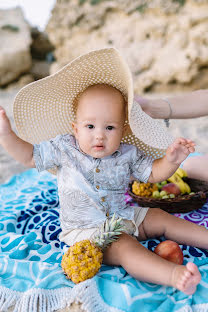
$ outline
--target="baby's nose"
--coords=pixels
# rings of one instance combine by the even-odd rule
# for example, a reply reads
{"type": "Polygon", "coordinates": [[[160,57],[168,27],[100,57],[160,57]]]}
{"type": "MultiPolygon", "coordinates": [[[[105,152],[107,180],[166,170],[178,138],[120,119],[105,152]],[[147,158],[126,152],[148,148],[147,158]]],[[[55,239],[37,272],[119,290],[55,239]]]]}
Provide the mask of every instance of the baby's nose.
{"type": "Polygon", "coordinates": [[[102,140],[104,137],[104,132],[101,130],[97,130],[96,133],[96,139],[98,140],[102,140]]]}

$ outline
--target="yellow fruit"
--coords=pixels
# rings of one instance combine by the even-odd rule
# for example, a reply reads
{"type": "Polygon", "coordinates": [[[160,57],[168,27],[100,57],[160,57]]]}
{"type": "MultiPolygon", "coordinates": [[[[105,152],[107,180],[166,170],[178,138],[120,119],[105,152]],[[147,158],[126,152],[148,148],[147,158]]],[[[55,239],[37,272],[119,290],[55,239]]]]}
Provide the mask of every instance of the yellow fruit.
{"type": "Polygon", "coordinates": [[[158,187],[156,183],[154,183],[152,187],[153,191],[157,191],[158,189],[158,187]]]}
{"type": "Polygon", "coordinates": [[[164,198],[162,197],[167,195],[167,192],[162,190],[160,193],[160,197],[164,198]]]}
{"type": "MultiPolygon", "coordinates": [[[[180,175],[177,173],[178,169],[177,170],[169,179],[168,177],[168,180],[169,182],[174,183],[178,185],[182,194],[189,193],[191,192],[191,190],[189,186],[186,182],[184,182],[180,175]]],[[[183,171],[185,172],[184,169],[183,171]]],[[[181,169],[180,167],[179,169],[181,169]]]]}
{"type": "Polygon", "coordinates": [[[66,274],[68,278],[72,280],[76,284],[89,278],[92,278],[99,270],[101,266],[103,258],[103,254],[101,249],[96,246],[88,240],[84,240],[74,244],[73,246],[69,248],[67,252],[63,255],[61,263],[62,268],[66,274]]]}
{"type": "Polygon", "coordinates": [[[132,185],[132,191],[135,195],[140,196],[147,197],[151,197],[153,193],[153,192],[158,190],[158,188],[157,184],[149,183],[150,182],[144,183],[136,181],[134,181],[132,185]]]}
{"type": "Polygon", "coordinates": [[[179,187],[182,194],[186,193],[186,185],[184,181],[182,180],[177,183],[177,184],[179,187]]]}
{"type": "Polygon", "coordinates": [[[171,177],[167,179],[169,182],[177,184],[182,181],[183,181],[181,177],[175,172],[171,177]]]}
{"type": "Polygon", "coordinates": [[[168,199],[170,197],[168,195],[164,195],[163,197],[162,195],[162,199],[168,199]]]}
{"type": "Polygon", "coordinates": [[[181,178],[186,177],[187,177],[187,173],[184,169],[180,168],[179,167],[176,171],[176,172],[181,178]]]}
{"type": "Polygon", "coordinates": [[[152,197],[156,198],[160,198],[160,192],[157,190],[152,193],[152,197]]]}
{"type": "Polygon", "coordinates": [[[135,180],[132,185],[132,192],[137,195],[139,194],[139,189],[138,184],[135,180]]]}
{"type": "Polygon", "coordinates": [[[185,185],[185,191],[186,189],[185,193],[189,193],[187,194],[191,193],[191,189],[189,185],[185,182],[184,181],[185,185]]]}
{"type": "Polygon", "coordinates": [[[113,241],[117,240],[120,235],[124,229],[121,218],[116,219],[114,214],[113,217],[106,220],[98,230],[97,235],[91,240],[83,240],[76,243],[68,249],[66,253],[62,256],[61,266],[64,272],[68,276],[66,277],[70,279],[76,284],[85,280],[93,277],[99,270],[101,266],[103,258],[103,250],[109,246],[113,241]]]}

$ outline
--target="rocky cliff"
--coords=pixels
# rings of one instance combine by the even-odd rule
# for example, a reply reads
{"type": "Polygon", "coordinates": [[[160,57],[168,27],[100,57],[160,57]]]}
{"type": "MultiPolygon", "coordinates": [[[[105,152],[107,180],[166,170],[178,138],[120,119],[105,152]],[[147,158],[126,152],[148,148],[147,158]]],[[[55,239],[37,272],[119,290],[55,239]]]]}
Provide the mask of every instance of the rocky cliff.
{"type": "Polygon", "coordinates": [[[30,31],[28,23],[24,20],[22,12],[20,8],[15,9],[7,10],[0,10],[0,86],[5,85],[18,78],[22,74],[28,72],[31,66],[32,61],[30,53],[30,48],[31,40],[30,31]]]}
{"type": "Polygon", "coordinates": [[[22,11],[20,7],[4,10],[0,10],[0,87],[14,86],[22,86],[34,80],[47,76],[49,73],[50,62],[46,58],[49,53],[52,52],[53,48],[47,37],[46,33],[38,31],[36,28],[32,28],[25,19],[22,11]]]}
{"type": "Polygon", "coordinates": [[[133,73],[136,92],[152,91],[156,92],[160,91],[164,92],[181,91],[200,88],[208,88],[208,1],[162,0],[145,1],[141,0],[57,0],[52,16],[46,29],[50,39],[55,48],[55,54],[57,61],[52,67],[52,73],[79,55],[93,49],[115,46],[125,57],[133,73]]]}

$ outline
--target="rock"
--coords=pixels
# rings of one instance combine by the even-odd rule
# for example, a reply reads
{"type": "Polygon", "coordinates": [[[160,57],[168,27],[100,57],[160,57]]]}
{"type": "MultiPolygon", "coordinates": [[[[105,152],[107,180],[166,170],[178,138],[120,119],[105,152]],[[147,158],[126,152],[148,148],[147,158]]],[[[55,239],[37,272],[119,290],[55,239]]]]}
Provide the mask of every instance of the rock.
{"type": "Polygon", "coordinates": [[[207,47],[208,41],[207,33],[208,23],[208,3],[204,0],[181,1],[161,0],[146,1],[142,0],[89,0],[67,0],[63,1],[57,1],[46,29],[50,40],[55,48],[56,63],[51,67],[51,74],[76,57],[93,49],[113,46],[119,49],[127,61],[133,74],[135,92],[140,93],[150,90],[153,92],[158,91],[162,92],[187,90],[204,87],[207,80],[204,75],[203,79],[199,79],[201,70],[208,70],[208,51],[207,47]]]}
{"type": "Polygon", "coordinates": [[[30,28],[28,24],[24,19],[23,13],[19,7],[14,9],[4,10],[0,10],[0,87],[8,84],[12,81],[17,79],[21,74],[26,73],[30,69],[31,65],[30,45],[31,43],[30,28]]]}
{"type": "Polygon", "coordinates": [[[33,75],[29,74],[25,74],[21,76],[20,76],[18,80],[14,81],[8,85],[5,89],[8,90],[17,89],[21,88],[30,83],[34,81],[34,79],[33,75]]]}
{"type": "Polygon", "coordinates": [[[31,54],[33,59],[44,60],[46,60],[47,56],[48,53],[53,51],[54,48],[50,42],[46,33],[45,32],[41,32],[36,28],[32,27],[34,28],[31,28],[32,43],[31,46],[31,54]]]}
{"type": "Polygon", "coordinates": [[[50,71],[50,66],[52,65],[48,62],[43,60],[39,60],[33,59],[32,62],[32,66],[30,70],[30,73],[35,80],[41,79],[49,75],[50,71]]]}

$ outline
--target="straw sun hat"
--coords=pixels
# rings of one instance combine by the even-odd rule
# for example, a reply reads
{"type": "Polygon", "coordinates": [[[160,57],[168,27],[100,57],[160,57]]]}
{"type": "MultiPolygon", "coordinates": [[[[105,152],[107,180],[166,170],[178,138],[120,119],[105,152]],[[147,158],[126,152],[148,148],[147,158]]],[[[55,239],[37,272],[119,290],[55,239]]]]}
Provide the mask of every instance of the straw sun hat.
{"type": "Polygon", "coordinates": [[[172,139],[160,122],[153,119],[143,112],[138,103],[134,102],[132,77],[129,67],[116,49],[112,48],[108,48],[92,51],[77,58],[54,74],[30,84],[20,90],[15,99],[13,109],[15,123],[20,137],[24,140],[33,144],[53,138],[59,134],[73,133],[71,124],[75,119],[75,113],[74,104],[76,97],[89,86],[103,83],[114,87],[122,93],[128,104],[128,120],[126,121],[130,126],[122,140],[124,143],[136,145],[147,154],[156,158],[161,157],[168,146],[172,141],[172,139]]]}

